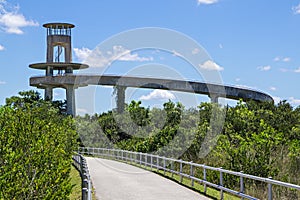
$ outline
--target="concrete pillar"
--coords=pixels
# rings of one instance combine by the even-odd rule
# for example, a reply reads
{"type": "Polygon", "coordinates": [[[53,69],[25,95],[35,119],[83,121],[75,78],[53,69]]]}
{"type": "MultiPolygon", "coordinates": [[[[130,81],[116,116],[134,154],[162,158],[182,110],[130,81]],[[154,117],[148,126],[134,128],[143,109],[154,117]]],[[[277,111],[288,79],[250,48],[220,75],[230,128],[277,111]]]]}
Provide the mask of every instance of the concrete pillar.
{"type": "Polygon", "coordinates": [[[117,108],[117,112],[119,113],[123,113],[125,108],[125,93],[126,87],[122,86],[116,86],[117,93],[116,93],[117,95],[116,100],[117,108]]]}
{"type": "Polygon", "coordinates": [[[72,85],[68,85],[64,88],[66,89],[66,93],[67,107],[67,114],[70,115],[74,116],[76,115],[75,100],[75,90],[73,86],[72,85]]]}
{"type": "Polygon", "coordinates": [[[209,96],[211,100],[211,103],[218,103],[218,98],[220,97],[216,94],[210,94],[209,96]]]}
{"type": "Polygon", "coordinates": [[[47,100],[52,101],[53,97],[53,88],[51,87],[47,87],[46,89],[45,87],[44,95],[44,99],[47,100]]]}
{"type": "Polygon", "coordinates": [[[47,66],[46,72],[46,76],[53,76],[53,68],[51,66],[47,66]]]}

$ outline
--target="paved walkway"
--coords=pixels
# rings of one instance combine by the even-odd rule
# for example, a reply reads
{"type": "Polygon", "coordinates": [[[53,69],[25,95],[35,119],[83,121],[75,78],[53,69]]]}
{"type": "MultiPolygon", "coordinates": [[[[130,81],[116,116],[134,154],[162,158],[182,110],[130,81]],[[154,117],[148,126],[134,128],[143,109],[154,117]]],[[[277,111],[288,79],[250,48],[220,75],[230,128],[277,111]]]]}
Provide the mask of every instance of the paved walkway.
{"type": "Polygon", "coordinates": [[[86,157],[87,162],[93,185],[96,191],[96,197],[100,200],[208,200],[209,198],[201,196],[201,195],[170,180],[151,172],[126,164],[115,161],[97,158],[92,158],[86,157]]]}

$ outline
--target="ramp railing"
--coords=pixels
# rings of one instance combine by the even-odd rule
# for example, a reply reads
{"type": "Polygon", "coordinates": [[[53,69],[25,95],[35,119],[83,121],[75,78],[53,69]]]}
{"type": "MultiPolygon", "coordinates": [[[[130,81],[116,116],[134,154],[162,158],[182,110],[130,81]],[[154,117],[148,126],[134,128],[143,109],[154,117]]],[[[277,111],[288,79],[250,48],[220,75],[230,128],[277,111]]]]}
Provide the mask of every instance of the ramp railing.
{"type": "Polygon", "coordinates": [[[75,168],[79,171],[81,177],[82,183],[81,188],[82,186],[82,200],[92,200],[92,186],[89,171],[87,166],[86,159],[79,153],[75,153],[73,156],[73,164],[75,168]]]}
{"type": "Polygon", "coordinates": [[[200,164],[176,159],[163,157],[162,156],[138,152],[135,152],[117,149],[95,148],[89,147],[79,148],[79,152],[83,154],[87,154],[100,157],[111,159],[118,160],[132,164],[134,163],[141,166],[150,167],[151,169],[162,170],[164,174],[169,171],[172,175],[177,174],[180,178],[180,182],[183,182],[183,176],[191,180],[190,184],[192,188],[195,181],[203,185],[205,194],[207,190],[207,186],[213,187],[220,191],[220,199],[223,199],[225,191],[234,195],[242,198],[240,199],[249,199],[254,200],[258,199],[258,198],[245,194],[245,180],[248,179],[258,181],[267,184],[267,193],[268,197],[265,199],[272,200],[273,198],[273,191],[272,187],[275,185],[285,187],[291,189],[300,191],[300,186],[293,184],[274,180],[270,177],[266,178],[245,174],[242,172],[237,172],[228,170],[221,168],[212,167],[204,164],[200,164]],[[238,177],[240,187],[238,191],[228,188],[224,186],[225,182],[224,175],[229,174],[238,177]],[[218,173],[219,183],[213,183],[208,181],[207,178],[208,171],[214,171],[218,173]],[[196,172],[201,174],[201,178],[195,176],[196,172]],[[175,164],[178,167],[175,170],[175,164]]]}

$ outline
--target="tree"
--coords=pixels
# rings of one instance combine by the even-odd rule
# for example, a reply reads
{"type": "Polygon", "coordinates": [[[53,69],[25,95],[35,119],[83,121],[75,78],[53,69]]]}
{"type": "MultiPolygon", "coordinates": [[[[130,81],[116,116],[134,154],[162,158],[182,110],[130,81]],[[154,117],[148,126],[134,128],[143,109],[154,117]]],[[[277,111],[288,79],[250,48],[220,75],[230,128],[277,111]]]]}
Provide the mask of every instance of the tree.
{"type": "Polygon", "coordinates": [[[76,144],[77,135],[75,131],[74,122],[71,117],[60,114],[59,109],[54,107],[51,102],[40,99],[38,93],[30,91],[28,92],[21,92],[19,97],[13,97],[6,100],[7,104],[0,108],[0,199],[65,199],[69,196],[72,186],[69,181],[69,174],[71,167],[73,151],[76,149],[76,144]]]}

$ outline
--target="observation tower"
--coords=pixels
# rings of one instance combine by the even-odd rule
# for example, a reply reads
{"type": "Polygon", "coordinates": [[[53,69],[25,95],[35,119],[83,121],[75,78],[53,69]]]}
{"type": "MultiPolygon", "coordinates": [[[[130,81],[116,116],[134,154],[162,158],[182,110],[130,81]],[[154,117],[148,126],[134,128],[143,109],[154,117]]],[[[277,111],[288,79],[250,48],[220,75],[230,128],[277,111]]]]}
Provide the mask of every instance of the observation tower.
{"type": "Polygon", "coordinates": [[[44,89],[44,96],[45,100],[53,101],[53,88],[63,88],[66,90],[67,110],[67,114],[75,116],[76,115],[75,108],[75,89],[80,86],[73,82],[69,83],[62,83],[55,80],[54,77],[61,76],[72,76],[74,70],[78,70],[88,68],[88,65],[79,63],[72,63],[72,58],[71,29],[75,27],[73,24],[65,23],[47,23],[42,26],[47,29],[47,47],[46,62],[42,63],[38,63],[30,64],[29,67],[34,69],[43,70],[45,71],[45,78],[47,77],[50,81],[44,82],[41,81],[38,85],[35,85],[37,88],[44,89]],[[52,76],[53,80],[51,81],[52,76]]]}

